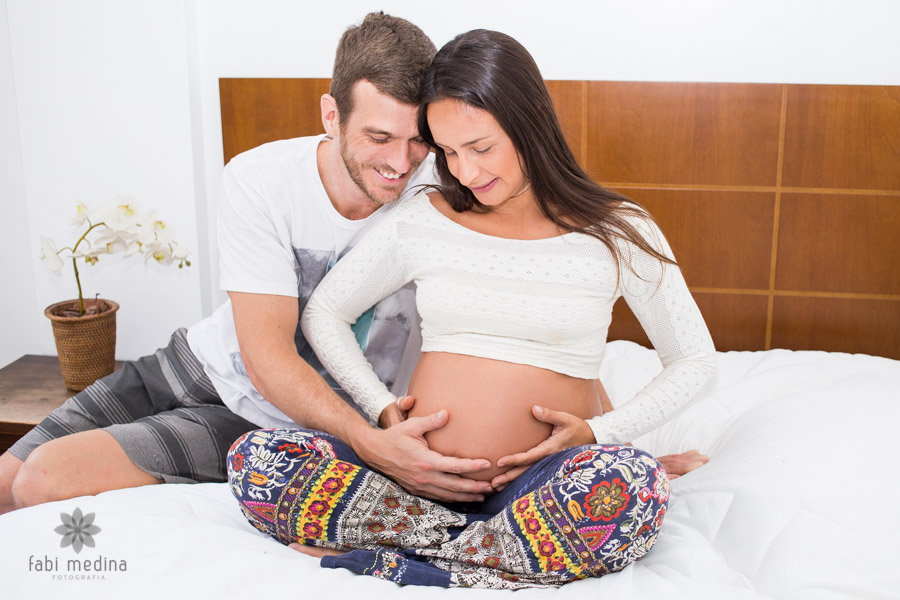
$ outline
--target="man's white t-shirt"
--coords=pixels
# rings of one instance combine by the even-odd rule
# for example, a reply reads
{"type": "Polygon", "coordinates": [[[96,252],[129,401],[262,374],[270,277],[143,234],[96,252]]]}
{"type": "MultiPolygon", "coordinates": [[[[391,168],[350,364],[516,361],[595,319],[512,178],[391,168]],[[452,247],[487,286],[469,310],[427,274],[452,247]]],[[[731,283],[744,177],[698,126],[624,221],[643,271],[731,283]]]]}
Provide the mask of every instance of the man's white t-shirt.
{"type": "MultiPolygon", "coordinates": [[[[218,244],[220,252],[220,288],[230,291],[298,297],[300,316],[313,289],[329,269],[397,203],[386,205],[365,219],[349,220],[339,214],[330,201],[317,171],[317,148],[324,135],[271,142],[234,157],[225,168],[218,222],[218,244]]],[[[187,340],[226,406],[236,414],[264,428],[297,426],[288,416],[261,396],[249,379],[240,354],[230,299],[210,316],[188,330],[187,340]]],[[[362,349],[380,379],[399,395],[404,391],[417,356],[420,341],[413,286],[406,286],[377,304],[359,318],[353,328],[362,349]]],[[[298,325],[294,338],[298,352],[349,404],[352,400],[324,369],[303,336],[298,325]]],[[[436,182],[430,154],[411,179],[403,198],[412,195],[419,185],[436,182]]]]}

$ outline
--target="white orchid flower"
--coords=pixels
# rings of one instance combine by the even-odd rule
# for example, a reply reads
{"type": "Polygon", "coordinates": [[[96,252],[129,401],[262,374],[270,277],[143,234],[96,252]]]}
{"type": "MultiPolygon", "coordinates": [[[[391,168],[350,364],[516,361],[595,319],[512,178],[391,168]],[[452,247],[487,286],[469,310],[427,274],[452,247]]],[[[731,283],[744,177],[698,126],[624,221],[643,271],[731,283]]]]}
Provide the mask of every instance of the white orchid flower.
{"type": "Polygon", "coordinates": [[[116,199],[116,204],[113,210],[122,216],[130,219],[132,218],[137,219],[140,214],[140,207],[138,202],[133,198],[129,196],[118,196],[116,199]]]}
{"type": "Polygon", "coordinates": [[[123,252],[123,253],[127,250],[129,243],[125,240],[120,237],[111,241],[106,244],[106,253],[113,254],[123,252]]]}
{"type": "Polygon", "coordinates": [[[105,246],[110,253],[125,251],[131,242],[136,241],[136,234],[130,232],[122,229],[115,229],[108,226],[97,230],[96,236],[93,239],[93,246],[105,246]]]}
{"type": "Polygon", "coordinates": [[[177,242],[172,241],[171,245],[173,258],[177,260],[182,260],[186,259],[190,252],[183,246],[177,242]]]}
{"type": "Polygon", "coordinates": [[[59,275],[64,264],[64,258],[74,258],[73,269],[78,288],[80,305],[84,306],[78,264],[82,258],[87,264],[95,265],[101,255],[123,253],[125,257],[143,253],[145,264],[152,259],[163,266],[177,263],[178,267],[190,266],[187,249],[174,240],[174,232],[170,224],[158,218],[155,210],[142,213],[137,202],[131,197],[118,197],[115,206],[94,211],[81,201],[76,206],[76,214],[71,223],[82,229],[73,246],[64,248],[68,253],[63,258],[52,239],[41,236],[41,258],[53,272],[59,275]]]}
{"type": "Polygon", "coordinates": [[[138,220],[138,222],[140,229],[138,236],[140,243],[144,245],[150,245],[157,241],[156,235],[151,223],[156,220],[156,209],[151,209],[142,214],[138,220]]]}
{"type": "Polygon", "coordinates": [[[161,244],[157,242],[152,244],[144,246],[145,258],[145,263],[152,259],[156,260],[159,264],[166,265],[171,265],[174,259],[173,259],[171,247],[167,244],[161,244]]]}
{"type": "Polygon", "coordinates": [[[57,275],[61,275],[61,269],[64,263],[59,256],[58,251],[53,240],[45,236],[41,236],[41,253],[40,258],[46,262],[48,268],[57,275]]]}
{"type": "Polygon", "coordinates": [[[174,241],[174,230],[169,224],[157,217],[156,209],[145,212],[138,221],[140,228],[139,240],[143,244],[150,244],[154,242],[166,243],[170,243],[174,241]]]}
{"type": "Polygon", "coordinates": [[[84,258],[85,262],[91,265],[97,264],[100,255],[112,253],[109,250],[107,245],[97,244],[93,246],[90,246],[86,249],[77,251],[72,254],[73,258],[84,258]]]}
{"type": "Polygon", "coordinates": [[[76,206],[76,216],[71,219],[71,222],[74,226],[79,227],[83,225],[87,222],[89,215],[90,211],[87,205],[83,202],[79,202],[76,206]]]}
{"type": "Polygon", "coordinates": [[[110,229],[124,235],[135,235],[139,233],[139,221],[140,210],[139,205],[132,198],[126,197],[118,197],[117,203],[114,207],[105,209],[101,214],[103,223],[110,229]]]}
{"type": "Polygon", "coordinates": [[[124,254],[125,257],[129,257],[141,252],[142,247],[141,243],[137,240],[132,240],[127,242],[124,254]]]}
{"type": "Polygon", "coordinates": [[[174,231],[172,227],[162,220],[157,219],[152,222],[151,225],[158,241],[162,243],[170,243],[174,242],[174,231]]]}

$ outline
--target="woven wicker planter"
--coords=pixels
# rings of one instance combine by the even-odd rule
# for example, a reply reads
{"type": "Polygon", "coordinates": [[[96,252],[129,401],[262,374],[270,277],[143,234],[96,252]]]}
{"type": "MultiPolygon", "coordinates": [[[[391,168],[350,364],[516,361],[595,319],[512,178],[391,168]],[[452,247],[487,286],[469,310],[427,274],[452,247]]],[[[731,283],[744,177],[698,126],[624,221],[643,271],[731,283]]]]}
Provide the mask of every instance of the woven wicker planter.
{"type": "Polygon", "coordinates": [[[78,300],[71,300],[57,303],[45,308],[44,315],[51,320],[63,379],[67,388],[73,391],[80,391],[98,379],[112,373],[115,367],[116,313],[119,308],[118,303],[108,300],[98,299],[109,308],[98,314],[76,317],[58,316],[59,311],[78,306],[78,300]]]}

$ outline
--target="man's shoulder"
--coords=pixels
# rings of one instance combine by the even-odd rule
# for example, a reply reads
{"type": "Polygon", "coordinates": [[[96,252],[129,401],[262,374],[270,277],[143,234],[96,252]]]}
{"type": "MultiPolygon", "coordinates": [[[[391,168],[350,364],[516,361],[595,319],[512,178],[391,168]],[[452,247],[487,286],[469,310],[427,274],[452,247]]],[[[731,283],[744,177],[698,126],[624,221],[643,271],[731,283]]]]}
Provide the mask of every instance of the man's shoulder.
{"type": "Polygon", "coordinates": [[[297,163],[302,162],[307,158],[315,159],[317,146],[323,135],[315,135],[279,140],[266,143],[241,153],[232,158],[226,166],[227,170],[234,172],[253,170],[268,167],[277,168],[286,163],[297,163]]]}

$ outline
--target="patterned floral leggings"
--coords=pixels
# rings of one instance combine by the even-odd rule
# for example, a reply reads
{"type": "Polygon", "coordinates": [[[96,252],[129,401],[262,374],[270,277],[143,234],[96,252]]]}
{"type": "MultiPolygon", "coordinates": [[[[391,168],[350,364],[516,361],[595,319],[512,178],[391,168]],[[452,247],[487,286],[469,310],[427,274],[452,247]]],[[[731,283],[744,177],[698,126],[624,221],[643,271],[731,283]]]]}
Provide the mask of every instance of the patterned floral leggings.
{"type": "Polygon", "coordinates": [[[403,584],[517,589],[538,586],[557,586],[570,581],[617,571],[643,556],[653,546],[666,511],[670,487],[663,468],[651,455],[630,446],[590,445],[564,450],[537,463],[498,494],[488,497],[483,503],[443,504],[414,496],[389,479],[365,467],[349,447],[331,435],[309,430],[254,430],[237,439],[227,456],[230,486],[250,524],[286,545],[293,542],[347,551],[346,555],[322,557],[322,566],[346,569],[403,584]]]}

